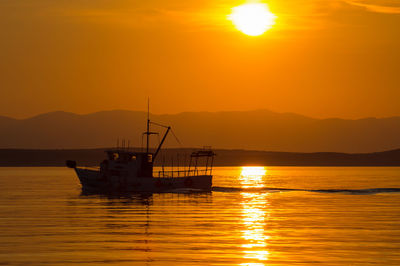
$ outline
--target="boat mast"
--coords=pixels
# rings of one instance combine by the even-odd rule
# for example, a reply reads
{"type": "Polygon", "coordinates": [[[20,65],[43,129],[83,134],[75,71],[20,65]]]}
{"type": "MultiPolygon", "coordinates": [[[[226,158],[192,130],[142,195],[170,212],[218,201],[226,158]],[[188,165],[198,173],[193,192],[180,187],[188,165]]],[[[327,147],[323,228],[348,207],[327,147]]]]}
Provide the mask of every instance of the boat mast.
{"type": "Polygon", "coordinates": [[[147,118],[147,129],[146,133],[147,137],[146,144],[146,152],[148,155],[149,151],[149,139],[150,131],[149,133],[150,126],[149,111],[149,97],[148,99],[147,118]]]}
{"type": "Polygon", "coordinates": [[[149,151],[149,138],[151,134],[159,134],[155,132],[150,132],[150,124],[152,124],[163,127],[167,129],[161,141],[154,154],[153,155],[153,160],[155,159],[161,148],[171,128],[170,126],[166,126],[153,122],[150,121],[149,114],[149,97],[148,99],[147,118],[147,131],[143,134],[146,134],[146,152],[148,155],[149,151]]]}
{"type": "Polygon", "coordinates": [[[149,146],[150,142],[149,144],[150,139],[150,135],[155,134],[159,134],[155,132],[150,132],[150,125],[152,122],[150,121],[149,104],[149,97],[148,99],[147,116],[147,128],[146,132],[142,133],[146,135],[146,154],[149,154],[150,144],[149,146]]]}

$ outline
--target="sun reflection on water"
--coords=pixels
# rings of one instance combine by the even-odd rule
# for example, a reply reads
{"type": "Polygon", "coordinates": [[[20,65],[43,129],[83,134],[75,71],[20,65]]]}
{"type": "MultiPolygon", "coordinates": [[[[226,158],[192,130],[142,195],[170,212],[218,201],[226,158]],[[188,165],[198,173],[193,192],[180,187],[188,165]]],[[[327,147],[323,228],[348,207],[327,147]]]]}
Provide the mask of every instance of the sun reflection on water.
{"type": "Polygon", "coordinates": [[[260,188],[264,187],[264,184],[263,179],[266,174],[267,171],[265,167],[243,167],[242,166],[240,175],[239,180],[241,184],[242,188],[260,188]]]}
{"type": "MultiPolygon", "coordinates": [[[[267,241],[270,237],[266,235],[265,227],[266,219],[266,213],[265,208],[268,204],[266,193],[242,192],[241,194],[243,199],[242,204],[242,222],[245,228],[242,232],[242,238],[246,241],[242,245],[244,255],[243,258],[250,261],[239,265],[259,266],[264,265],[264,261],[268,260],[269,253],[267,249],[267,241]]],[[[260,188],[264,187],[263,177],[265,177],[267,170],[263,167],[242,167],[239,180],[241,184],[242,188],[260,188]]]]}

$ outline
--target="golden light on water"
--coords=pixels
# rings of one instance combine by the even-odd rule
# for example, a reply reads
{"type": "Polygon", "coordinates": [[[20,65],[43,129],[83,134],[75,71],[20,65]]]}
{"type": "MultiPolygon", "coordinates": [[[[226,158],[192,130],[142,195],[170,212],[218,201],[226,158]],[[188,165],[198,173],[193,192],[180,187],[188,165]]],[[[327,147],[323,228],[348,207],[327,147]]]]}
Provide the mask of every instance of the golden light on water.
{"type": "Polygon", "coordinates": [[[247,166],[249,167],[242,167],[241,172],[241,176],[243,176],[250,179],[250,178],[257,177],[261,177],[261,178],[265,175],[267,171],[265,167],[251,166],[247,166]]]}
{"type": "MultiPolygon", "coordinates": [[[[243,258],[252,262],[239,264],[242,265],[251,265],[253,266],[264,265],[264,261],[268,260],[269,253],[267,249],[267,241],[270,237],[266,235],[265,224],[266,226],[266,213],[265,208],[268,204],[266,193],[252,192],[242,192],[241,194],[243,199],[242,204],[242,222],[245,228],[242,232],[242,238],[246,241],[242,245],[244,255],[243,258]]],[[[263,179],[267,171],[265,167],[242,167],[239,180],[240,180],[242,188],[260,188],[264,187],[263,179]]]]}
{"type": "Polygon", "coordinates": [[[240,31],[247,35],[252,36],[257,36],[261,35],[271,28],[275,23],[276,16],[270,11],[268,5],[264,3],[248,3],[232,8],[232,13],[228,17],[233,23],[236,28],[240,31]]]}
{"type": "Polygon", "coordinates": [[[265,175],[267,171],[265,167],[242,167],[240,177],[239,177],[241,184],[243,188],[259,188],[264,186],[263,178],[265,175]]]}

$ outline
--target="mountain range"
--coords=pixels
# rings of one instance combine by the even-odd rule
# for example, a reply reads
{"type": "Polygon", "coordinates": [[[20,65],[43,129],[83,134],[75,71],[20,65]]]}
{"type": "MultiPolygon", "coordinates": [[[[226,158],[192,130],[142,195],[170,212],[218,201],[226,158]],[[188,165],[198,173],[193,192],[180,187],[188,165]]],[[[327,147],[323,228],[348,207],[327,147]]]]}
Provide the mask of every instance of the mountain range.
{"type": "MultiPolygon", "coordinates": [[[[302,152],[319,152],[323,151],[336,152],[365,153],[396,149],[400,147],[400,117],[355,119],[355,120],[334,118],[328,119],[318,119],[290,113],[278,113],[267,110],[220,112],[190,112],[163,115],[151,114],[151,120],[158,123],[171,126],[180,143],[174,137],[168,136],[165,147],[201,147],[205,145],[220,149],[241,149],[267,151],[302,152]]],[[[81,115],[60,111],[42,114],[26,119],[16,119],[8,117],[0,116],[0,148],[7,149],[11,148],[36,149],[78,149],[95,148],[116,146],[118,138],[120,145],[125,138],[125,145],[129,144],[138,147],[142,146],[142,134],[146,128],[146,113],[138,111],[114,110],[81,115]]],[[[166,129],[156,126],[152,126],[152,131],[159,131],[161,135],[152,137],[152,146],[156,146],[166,129]]]]}

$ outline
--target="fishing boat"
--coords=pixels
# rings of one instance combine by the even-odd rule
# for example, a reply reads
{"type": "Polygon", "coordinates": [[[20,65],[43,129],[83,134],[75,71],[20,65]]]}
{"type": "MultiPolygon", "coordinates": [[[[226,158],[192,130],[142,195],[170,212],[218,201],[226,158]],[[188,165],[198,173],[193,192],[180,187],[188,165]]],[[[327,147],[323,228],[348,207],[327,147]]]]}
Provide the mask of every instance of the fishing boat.
{"type": "Polygon", "coordinates": [[[148,192],[153,193],[161,192],[176,191],[181,189],[199,191],[211,191],[212,183],[212,170],[215,153],[209,147],[194,151],[190,155],[189,164],[182,169],[174,170],[165,170],[164,164],[159,171],[154,171],[154,163],[156,160],[168,134],[171,130],[171,126],[166,126],[150,121],[148,112],[147,121],[147,131],[142,134],[146,135],[146,147],[144,151],[136,152],[125,147],[106,150],[106,159],[100,163],[98,168],[77,167],[77,162],[70,160],[66,161],[67,167],[74,169],[79,179],[82,186],[82,191],[95,193],[100,192],[148,192]],[[159,133],[149,131],[152,124],[166,128],[163,138],[156,149],[151,150],[149,147],[149,140],[151,135],[159,133]]]}

